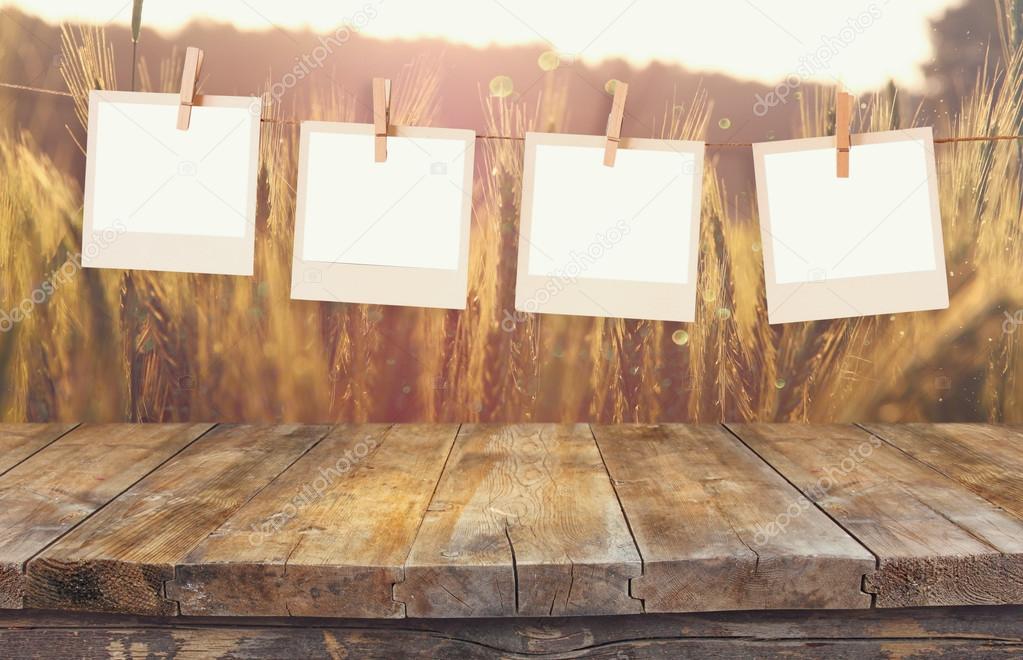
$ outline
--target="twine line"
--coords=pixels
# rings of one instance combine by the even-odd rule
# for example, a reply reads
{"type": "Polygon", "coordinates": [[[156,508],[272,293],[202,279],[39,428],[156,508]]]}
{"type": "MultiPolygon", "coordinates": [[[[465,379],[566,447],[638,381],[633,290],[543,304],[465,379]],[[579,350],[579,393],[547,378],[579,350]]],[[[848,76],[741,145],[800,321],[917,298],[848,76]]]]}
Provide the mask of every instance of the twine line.
{"type": "MultiPolygon", "coordinates": [[[[995,136],[964,136],[948,138],[934,138],[934,144],[940,144],[1023,140],[1023,135],[997,135],[995,136]]],[[[74,98],[74,94],[64,91],[47,89],[9,83],[0,83],[1,88],[74,98]]],[[[704,147],[711,148],[752,148],[753,143],[737,142],[707,142],[704,147]]],[[[491,140],[525,141],[523,136],[512,136],[483,134],[476,135],[476,139],[491,140]]],[[[266,123],[288,125],[300,125],[302,120],[271,118],[261,117],[261,123],[266,123]]]]}

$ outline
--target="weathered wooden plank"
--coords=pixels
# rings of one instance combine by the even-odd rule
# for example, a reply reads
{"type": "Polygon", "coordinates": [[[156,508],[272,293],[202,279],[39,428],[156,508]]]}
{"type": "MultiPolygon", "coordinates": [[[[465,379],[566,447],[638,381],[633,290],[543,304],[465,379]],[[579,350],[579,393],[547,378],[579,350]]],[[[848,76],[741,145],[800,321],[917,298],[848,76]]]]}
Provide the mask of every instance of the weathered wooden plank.
{"type": "Polygon", "coordinates": [[[593,432],[643,559],[643,575],[632,581],[632,596],[643,599],[646,612],[674,612],[769,609],[869,608],[870,596],[861,590],[863,576],[875,568],[873,556],[721,426],[654,425],[594,426],[593,432]]]}
{"type": "Polygon", "coordinates": [[[65,424],[53,423],[51,424],[0,424],[0,475],[74,428],[75,424],[65,424]]]}
{"type": "MultiPolygon", "coordinates": [[[[209,424],[175,424],[147,426],[120,424],[83,426],[60,438],[0,477],[0,607],[17,608],[23,605],[25,564],[33,556],[209,429],[209,424]]],[[[30,434],[37,438],[46,436],[37,428],[30,434]]]]}
{"type": "Polygon", "coordinates": [[[972,492],[1023,519],[1023,428],[974,424],[908,424],[898,425],[866,424],[865,428],[914,457],[962,484],[972,492]]]}
{"type": "Polygon", "coordinates": [[[496,426],[463,426],[405,567],[405,581],[395,586],[395,599],[405,602],[408,616],[424,617],[533,616],[600,614],[639,612],[642,604],[628,595],[628,580],[641,574],[641,562],[588,427],[540,425],[496,426]]]}
{"type": "Polygon", "coordinates": [[[176,568],[177,579],[167,584],[168,597],[179,602],[182,614],[220,615],[402,617],[405,607],[393,599],[393,586],[403,578],[403,566],[452,446],[458,425],[411,425],[340,426],[205,540],[176,568]]]}
{"type": "MultiPolygon", "coordinates": [[[[48,658],[241,658],[258,659],[281,658],[455,658],[462,660],[526,659],[535,657],[564,658],[670,660],[707,660],[821,658],[840,660],[861,660],[865,658],[937,658],[1018,659],[1023,653],[1023,644],[1001,640],[973,639],[867,639],[801,640],[685,638],[669,637],[642,639],[624,639],[614,644],[614,649],[596,647],[582,651],[580,655],[507,654],[483,647],[458,637],[451,620],[438,625],[438,632],[416,631],[356,630],[352,627],[296,629],[261,627],[250,629],[232,627],[171,629],[142,626],[87,630],[35,628],[23,631],[0,631],[0,637],[10,660],[48,658]]],[[[590,624],[598,629],[604,622],[596,621],[590,624]]]]}
{"type": "Polygon", "coordinates": [[[176,604],[164,597],[164,583],[172,578],[175,565],[241,506],[326,434],[329,427],[288,425],[282,426],[222,426],[215,428],[28,563],[25,596],[26,607],[169,615],[178,613],[176,604]]]}
{"type": "Polygon", "coordinates": [[[837,611],[770,611],[703,614],[506,619],[372,620],[287,618],[147,617],[39,612],[0,614],[0,645],[6,658],[70,657],[267,658],[608,658],[705,659],[822,657],[833,658],[1019,658],[1023,652],[1023,607],[975,607],[837,611]]]}
{"type": "Polygon", "coordinates": [[[736,425],[731,428],[762,457],[813,500],[878,557],[878,569],[865,579],[865,590],[875,594],[877,607],[1023,603],[1023,522],[950,479],[862,429],[851,426],[759,425],[736,425]]]}

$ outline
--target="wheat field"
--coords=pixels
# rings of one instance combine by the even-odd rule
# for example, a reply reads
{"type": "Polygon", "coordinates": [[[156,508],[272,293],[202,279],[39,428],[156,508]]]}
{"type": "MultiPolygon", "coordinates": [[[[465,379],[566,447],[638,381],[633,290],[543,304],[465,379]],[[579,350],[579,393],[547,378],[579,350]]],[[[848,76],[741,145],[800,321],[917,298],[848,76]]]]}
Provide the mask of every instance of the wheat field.
{"type": "MultiPolygon", "coordinates": [[[[777,326],[767,325],[759,231],[749,191],[726,191],[709,157],[705,175],[697,321],[691,324],[531,315],[503,324],[513,307],[522,159],[522,142],[483,140],[478,143],[471,241],[469,301],[465,312],[295,301],[289,300],[298,126],[267,121],[261,142],[255,278],[78,269],[74,257],[81,249],[82,195],[77,182],[58,170],[24,133],[0,132],[0,302],[8,312],[33,295],[43,299],[0,335],[0,419],[7,421],[76,420],[179,421],[580,421],[607,422],[709,421],[1023,420],[1023,330],[1006,321],[1023,306],[1021,145],[1014,142],[965,142],[937,147],[951,307],[935,312],[777,326]]],[[[943,137],[1023,133],[1023,51],[1008,25],[999,64],[984,72],[959,112],[934,128],[943,137]]],[[[99,28],[64,27],[62,72],[82,125],[70,128],[68,138],[83,146],[88,89],[117,89],[113,50],[99,28]]],[[[553,70],[538,101],[527,104],[480,93],[491,134],[521,134],[527,130],[559,131],[569,106],[553,70]]],[[[429,61],[415,61],[394,85],[393,123],[428,126],[438,120],[438,82],[429,61]]],[[[702,139],[711,116],[711,101],[699,93],[668,104],[654,138],[702,139]]],[[[881,130],[916,125],[922,118],[899,111],[896,89],[861,100],[853,130],[881,130]]],[[[287,108],[287,115],[352,122],[357,112],[351,94],[329,88],[287,108]]],[[[809,92],[801,97],[801,120],[794,137],[833,134],[832,92],[809,92]]],[[[181,56],[159,64],[160,80],[151,80],[139,66],[139,90],[175,91],[181,56]]],[[[267,105],[263,117],[282,118],[285,110],[267,105]]]]}

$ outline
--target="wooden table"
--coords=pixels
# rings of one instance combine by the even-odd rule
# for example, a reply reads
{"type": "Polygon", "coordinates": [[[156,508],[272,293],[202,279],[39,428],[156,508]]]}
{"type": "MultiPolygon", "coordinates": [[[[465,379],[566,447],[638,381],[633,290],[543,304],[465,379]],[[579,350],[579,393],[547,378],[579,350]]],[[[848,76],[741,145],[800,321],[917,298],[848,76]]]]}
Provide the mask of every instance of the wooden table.
{"type": "Polygon", "coordinates": [[[272,655],[286,650],[313,655],[393,649],[486,658],[493,652],[562,654],[634,652],[640,656],[727,655],[739,648],[763,655],[794,653],[820,643],[859,657],[884,650],[1023,655],[1023,429],[977,425],[724,425],[720,426],[390,425],[0,425],[0,643],[13,651],[52,647],[77,655],[116,643],[139,644],[152,651],[272,655]]]}

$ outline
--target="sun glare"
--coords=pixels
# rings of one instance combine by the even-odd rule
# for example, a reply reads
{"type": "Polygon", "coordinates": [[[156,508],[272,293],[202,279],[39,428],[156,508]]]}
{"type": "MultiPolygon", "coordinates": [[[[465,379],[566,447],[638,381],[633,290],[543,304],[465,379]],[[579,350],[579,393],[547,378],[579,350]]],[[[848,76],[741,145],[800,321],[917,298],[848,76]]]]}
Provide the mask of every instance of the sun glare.
{"type": "MultiPolygon", "coordinates": [[[[347,24],[365,36],[386,39],[436,38],[474,46],[535,44],[564,64],[578,59],[589,63],[618,58],[640,67],[656,60],[696,70],[775,84],[791,77],[843,84],[854,90],[872,89],[892,79],[904,87],[919,88],[924,80],[920,68],[931,59],[930,22],[962,0],[918,0],[898,3],[887,0],[845,0],[838,2],[775,0],[723,0],[698,4],[666,0],[603,0],[599,3],[553,2],[546,0],[483,0],[473,1],[351,0],[326,3],[319,0],[223,0],[213,3],[203,0],[145,3],[143,22],[145,28],[171,32],[197,19],[227,23],[244,30],[309,29],[323,33],[347,24]]],[[[12,5],[50,21],[68,20],[121,24],[130,22],[132,3],[121,0],[0,0],[0,6],[12,5]]]]}

